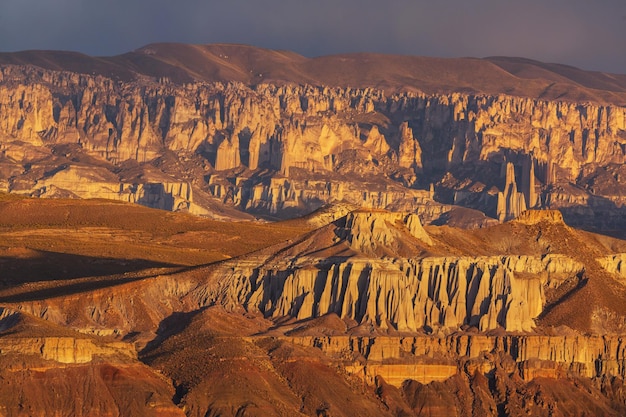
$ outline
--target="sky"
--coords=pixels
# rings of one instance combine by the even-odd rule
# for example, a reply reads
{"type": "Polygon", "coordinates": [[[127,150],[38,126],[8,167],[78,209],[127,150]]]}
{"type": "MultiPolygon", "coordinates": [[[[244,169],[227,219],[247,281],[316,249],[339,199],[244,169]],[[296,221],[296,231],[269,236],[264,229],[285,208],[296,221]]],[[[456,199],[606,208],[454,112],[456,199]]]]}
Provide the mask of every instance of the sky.
{"type": "Polygon", "coordinates": [[[446,57],[518,56],[549,62],[568,64],[584,69],[626,74],[626,0],[281,0],[0,0],[0,51],[5,52],[32,49],[70,50],[98,56],[108,56],[124,53],[154,42],[215,43],[239,43],[274,49],[288,49],[309,57],[350,52],[371,52],[446,57]]]}

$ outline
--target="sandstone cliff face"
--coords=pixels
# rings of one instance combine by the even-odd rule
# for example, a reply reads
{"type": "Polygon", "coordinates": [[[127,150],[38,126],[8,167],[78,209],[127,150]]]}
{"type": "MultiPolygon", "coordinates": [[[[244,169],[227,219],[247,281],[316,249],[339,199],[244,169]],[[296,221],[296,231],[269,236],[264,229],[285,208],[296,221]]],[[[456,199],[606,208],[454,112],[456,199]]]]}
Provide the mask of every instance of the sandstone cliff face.
{"type": "Polygon", "coordinates": [[[611,255],[597,259],[600,265],[609,272],[617,275],[622,279],[626,279],[626,254],[622,253],[621,254],[611,255]]]}
{"type": "Polygon", "coordinates": [[[515,180],[514,167],[512,163],[506,163],[506,174],[505,187],[504,191],[498,194],[497,212],[498,220],[501,222],[517,218],[527,208],[526,197],[524,193],[518,192],[517,184],[515,180]]]}
{"type": "Polygon", "coordinates": [[[62,166],[56,173],[36,181],[33,187],[22,191],[37,190],[37,195],[43,198],[66,197],[91,198],[101,198],[142,204],[149,207],[172,211],[184,211],[199,215],[208,214],[208,211],[193,202],[193,189],[191,183],[164,179],[159,182],[131,183],[122,182],[107,170],[84,166],[62,166]]]}
{"type": "Polygon", "coordinates": [[[358,211],[347,214],[345,218],[345,224],[336,232],[339,238],[344,239],[348,242],[351,247],[362,253],[372,255],[376,253],[377,247],[390,247],[394,245],[399,238],[397,230],[393,225],[401,225],[412,237],[420,240],[429,245],[432,245],[432,241],[422,226],[418,216],[414,214],[408,214],[384,212],[362,212],[358,211]]]}
{"type": "MultiPolygon", "coordinates": [[[[116,166],[129,159],[145,164],[167,151],[200,155],[206,160],[216,188],[197,177],[190,181],[215,197],[244,209],[259,209],[276,213],[286,207],[305,211],[336,199],[378,208],[391,208],[399,193],[386,190],[391,186],[426,188],[429,182],[438,180],[442,169],[464,174],[456,186],[442,181],[437,187],[479,195],[482,203],[465,202],[495,215],[495,201],[489,203],[490,187],[497,187],[506,194],[505,183],[490,182],[475,168],[483,163],[501,165],[505,158],[530,174],[518,179],[527,205],[562,206],[579,204],[568,193],[556,204],[549,187],[556,182],[575,182],[585,174],[611,164],[624,164],[626,151],[626,111],[618,106],[538,100],[510,96],[434,95],[403,93],[388,95],[378,90],[263,84],[251,88],[238,83],[161,84],[147,80],[124,83],[97,76],[48,71],[31,67],[3,66],[0,84],[1,150],[9,163],[23,167],[41,160],[42,153],[33,151],[70,143],[79,145],[86,154],[116,166]],[[306,182],[323,173],[326,178],[326,189],[337,183],[349,192],[331,191],[302,194],[310,185],[306,182]],[[241,173],[244,168],[254,171],[266,168],[272,178],[284,176],[291,180],[291,192],[278,183],[266,182],[259,177],[241,173]],[[371,189],[374,183],[381,189],[375,198],[361,194],[371,189]],[[373,184],[364,184],[361,176],[367,175],[373,184]]],[[[28,172],[7,177],[12,190],[28,172]]],[[[620,193],[610,192],[609,201],[620,193]]],[[[407,196],[416,191],[404,188],[407,196]]],[[[182,178],[180,167],[174,175],[182,178]]]]}
{"type": "Polygon", "coordinates": [[[41,355],[41,359],[67,364],[79,364],[91,362],[96,357],[107,357],[117,355],[121,355],[130,358],[137,357],[134,349],[129,344],[118,342],[113,342],[103,346],[96,345],[92,340],[68,337],[47,337],[43,338],[16,338],[10,339],[4,338],[0,338],[0,353],[5,354],[16,353],[30,355],[41,355]]]}
{"type": "Polygon", "coordinates": [[[407,189],[392,183],[387,185],[358,180],[347,182],[323,179],[285,178],[273,178],[257,183],[243,178],[236,187],[212,177],[211,181],[213,194],[217,196],[222,196],[238,206],[250,211],[278,215],[293,210],[297,213],[307,213],[319,208],[322,203],[331,203],[342,202],[365,208],[375,209],[384,208],[400,211],[408,211],[427,212],[433,209],[438,213],[446,209],[438,204],[434,204],[431,193],[424,190],[407,189]]]}
{"type": "Polygon", "coordinates": [[[549,254],[542,256],[517,255],[495,256],[456,256],[410,255],[428,250],[434,242],[413,214],[356,211],[267,258],[256,255],[226,263],[215,272],[220,278],[218,287],[203,297],[230,307],[241,305],[251,311],[259,311],[270,318],[292,317],[298,319],[306,319],[332,313],[360,324],[401,331],[453,331],[465,326],[474,326],[483,332],[501,327],[509,331],[531,331],[535,325],[534,321],[542,312],[546,304],[545,289],[558,287],[563,282],[581,275],[584,270],[583,264],[565,255],[549,254]]]}
{"type": "Polygon", "coordinates": [[[390,327],[402,331],[414,331],[428,329],[456,330],[465,325],[476,326],[481,332],[502,327],[510,331],[531,331],[535,325],[534,320],[543,310],[545,303],[544,287],[550,283],[555,286],[567,277],[574,276],[582,270],[582,265],[566,257],[544,257],[511,256],[507,257],[461,258],[426,258],[418,260],[361,261],[355,260],[329,262],[318,265],[294,265],[284,268],[265,265],[259,268],[233,267],[226,271],[221,297],[226,296],[228,305],[242,304],[248,309],[259,310],[267,316],[276,318],[287,316],[302,319],[334,313],[362,324],[372,324],[383,329],[390,327]],[[523,278],[516,278],[517,273],[523,274],[523,278]],[[534,274],[531,278],[524,274],[534,274]]]}

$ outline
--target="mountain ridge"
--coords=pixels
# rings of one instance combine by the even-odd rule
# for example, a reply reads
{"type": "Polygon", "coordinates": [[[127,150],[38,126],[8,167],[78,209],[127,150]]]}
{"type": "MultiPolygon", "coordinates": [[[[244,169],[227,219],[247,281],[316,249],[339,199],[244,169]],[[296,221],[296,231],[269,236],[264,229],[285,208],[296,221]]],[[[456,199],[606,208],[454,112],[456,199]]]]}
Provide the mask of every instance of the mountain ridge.
{"type": "Polygon", "coordinates": [[[247,85],[270,84],[309,84],[333,87],[376,88],[387,92],[416,91],[432,94],[459,92],[478,94],[499,94],[571,101],[586,101],[626,105],[626,75],[583,70],[562,64],[545,63],[519,57],[447,58],[369,53],[355,53],[331,55],[308,58],[290,51],[274,50],[236,44],[218,44],[198,45],[175,43],[154,43],[120,55],[108,57],[94,57],[76,52],[64,51],[24,51],[0,54],[0,65],[32,65],[51,70],[96,74],[123,81],[128,81],[148,76],[179,84],[197,81],[212,82],[238,81],[247,85]]]}

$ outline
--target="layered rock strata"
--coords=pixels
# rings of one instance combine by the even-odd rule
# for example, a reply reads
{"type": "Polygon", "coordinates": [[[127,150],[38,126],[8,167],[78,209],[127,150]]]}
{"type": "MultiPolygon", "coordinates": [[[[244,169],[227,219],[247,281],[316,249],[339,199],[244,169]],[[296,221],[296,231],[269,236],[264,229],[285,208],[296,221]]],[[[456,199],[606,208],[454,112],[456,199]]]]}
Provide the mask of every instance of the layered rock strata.
{"type": "Polygon", "coordinates": [[[130,345],[120,342],[112,342],[103,346],[99,346],[91,340],[71,337],[24,338],[5,339],[0,337],[0,354],[4,354],[17,353],[31,355],[41,355],[42,359],[67,364],[79,364],[91,362],[96,356],[101,357],[120,355],[130,358],[136,357],[135,351],[130,345]]]}
{"type": "Polygon", "coordinates": [[[491,336],[483,335],[452,335],[444,338],[420,336],[391,337],[326,336],[290,337],[288,341],[299,345],[315,347],[331,357],[346,361],[348,370],[364,378],[369,383],[374,385],[376,375],[383,376],[386,382],[398,386],[409,379],[425,384],[435,381],[443,381],[457,374],[477,370],[483,374],[491,374],[497,367],[508,366],[508,372],[515,373],[526,382],[538,377],[559,379],[571,373],[583,378],[608,377],[626,378],[626,353],[620,336],[586,336],[574,334],[567,336],[530,335],[491,336]],[[357,359],[353,364],[347,360],[351,357],[357,359]]]}
{"type": "Polygon", "coordinates": [[[544,286],[555,286],[582,271],[583,265],[565,256],[530,257],[526,256],[507,256],[503,257],[433,257],[416,260],[352,260],[324,262],[320,259],[305,265],[295,265],[285,268],[277,266],[247,267],[240,265],[225,272],[225,287],[220,297],[226,297],[228,304],[240,304],[248,309],[259,310],[269,317],[291,316],[300,319],[334,313],[362,324],[371,324],[383,329],[392,328],[402,331],[413,331],[429,329],[455,330],[465,325],[476,326],[481,332],[502,327],[509,331],[531,331],[545,304],[544,286]]]}
{"type": "Polygon", "coordinates": [[[449,332],[464,326],[475,326],[482,332],[502,327],[509,331],[531,331],[546,302],[545,289],[557,287],[566,280],[575,280],[583,274],[584,265],[566,255],[550,254],[542,256],[516,255],[498,256],[423,256],[416,258],[406,254],[427,250],[434,242],[422,227],[416,215],[378,212],[353,212],[300,243],[295,244],[293,253],[265,258],[254,257],[225,264],[218,272],[222,277],[219,288],[208,297],[231,307],[241,305],[250,310],[260,311],[267,317],[278,318],[287,316],[302,319],[333,313],[361,324],[402,331],[431,331],[438,329],[449,332]],[[323,235],[332,233],[335,237],[325,244],[323,235]],[[340,251],[335,253],[323,248],[327,245],[340,251]],[[342,244],[354,251],[340,250],[342,244]]]}

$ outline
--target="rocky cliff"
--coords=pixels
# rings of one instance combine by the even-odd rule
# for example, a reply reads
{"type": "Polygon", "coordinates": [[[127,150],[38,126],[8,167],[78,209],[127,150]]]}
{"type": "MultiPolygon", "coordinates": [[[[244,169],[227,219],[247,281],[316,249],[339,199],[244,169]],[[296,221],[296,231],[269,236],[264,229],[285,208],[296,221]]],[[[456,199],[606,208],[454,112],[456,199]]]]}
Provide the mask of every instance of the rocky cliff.
{"type": "MultiPolygon", "coordinates": [[[[465,324],[474,325],[484,332],[502,326],[511,331],[531,330],[545,303],[541,288],[547,282],[539,280],[516,280],[514,272],[528,272],[524,267],[537,265],[538,272],[545,272],[548,280],[547,266],[554,258],[543,263],[538,259],[521,259],[517,257],[501,258],[428,258],[418,262],[397,263],[387,262],[347,262],[318,269],[295,268],[281,271],[265,270],[238,271],[241,275],[233,277],[238,280],[260,277],[248,294],[238,286],[231,289],[243,296],[242,303],[249,308],[258,308],[273,317],[289,315],[299,318],[314,317],[332,312],[355,320],[359,323],[371,323],[384,329],[390,326],[402,331],[437,328],[456,329],[465,324]],[[510,264],[520,269],[511,269],[510,264]]],[[[565,269],[555,268],[555,274],[578,273],[565,258],[565,269]]],[[[244,281],[243,285],[251,285],[244,281]]]]}
{"type": "Polygon", "coordinates": [[[0,312],[0,381],[0,414],[15,416],[59,416],[66,415],[85,416],[98,415],[117,416],[134,415],[183,416],[183,412],[171,403],[172,390],[165,379],[153,373],[148,367],[137,361],[137,353],[131,344],[120,341],[108,340],[95,336],[82,335],[53,322],[8,309],[2,308],[0,312]]]}
{"type": "Polygon", "coordinates": [[[0,166],[6,190],[52,196],[60,189],[82,197],[97,196],[135,201],[156,207],[208,214],[207,199],[233,205],[243,210],[287,216],[311,211],[323,204],[339,200],[366,207],[414,211],[434,200],[477,208],[494,217],[508,218],[528,207],[571,208],[566,213],[573,220],[623,205],[622,180],[609,189],[594,186],[590,177],[624,163],[626,156],[626,111],[622,106],[604,102],[576,102],[493,94],[390,92],[373,88],[353,88],[318,85],[190,81],[179,85],[160,78],[143,77],[126,81],[81,73],[49,70],[27,65],[2,65],[0,83],[0,130],[2,159],[0,166]],[[78,164],[100,167],[94,176],[71,167],[78,164]],[[524,195],[524,205],[516,194],[524,195]],[[434,193],[428,191],[434,182],[434,193]]]}
{"type": "Polygon", "coordinates": [[[573,334],[568,336],[542,335],[491,336],[483,335],[457,334],[445,337],[407,337],[309,336],[295,336],[288,339],[291,343],[316,348],[337,359],[356,358],[349,371],[360,374],[369,384],[374,384],[376,375],[380,375],[390,384],[400,386],[409,378],[424,384],[448,379],[457,374],[465,372],[472,373],[476,370],[484,374],[490,374],[498,367],[507,366],[523,380],[530,381],[539,376],[556,379],[565,377],[568,373],[587,378],[610,377],[626,378],[624,367],[626,359],[620,336],[585,336],[573,334]],[[507,364],[502,360],[502,355],[512,362],[507,364]]]}
{"type": "Polygon", "coordinates": [[[532,331],[546,304],[545,289],[557,288],[566,281],[578,280],[585,271],[583,263],[563,254],[483,256],[435,256],[427,253],[435,242],[422,227],[416,215],[379,212],[354,212],[298,242],[267,258],[255,256],[225,264],[218,273],[221,277],[220,286],[213,298],[229,306],[242,305],[249,310],[259,310],[269,317],[278,318],[288,316],[303,319],[334,313],[363,325],[369,324],[382,329],[391,328],[400,331],[453,331],[465,326],[474,326],[482,332],[502,327],[509,331],[532,331]]]}

